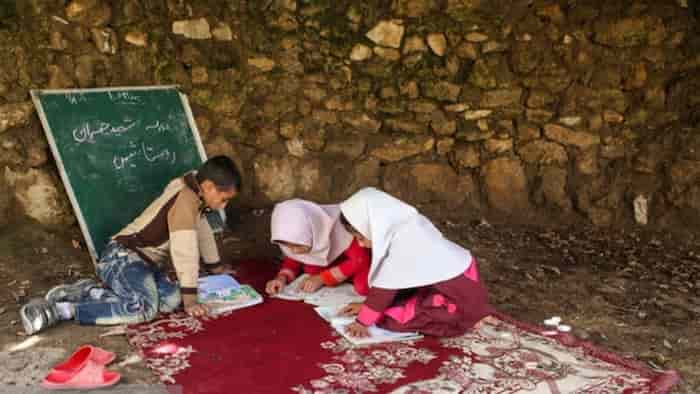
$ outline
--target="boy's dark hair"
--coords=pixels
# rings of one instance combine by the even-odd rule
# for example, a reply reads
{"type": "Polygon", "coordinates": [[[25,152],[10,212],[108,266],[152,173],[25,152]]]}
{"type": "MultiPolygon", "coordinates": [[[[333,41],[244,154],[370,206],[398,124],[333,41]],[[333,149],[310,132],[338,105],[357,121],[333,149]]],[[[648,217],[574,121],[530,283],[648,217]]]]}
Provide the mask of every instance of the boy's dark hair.
{"type": "Polygon", "coordinates": [[[202,184],[205,180],[209,180],[215,184],[220,189],[234,189],[240,192],[242,185],[242,181],[240,173],[236,165],[232,159],[223,155],[219,155],[210,158],[202,164],[197,172],[196,177],[198,183],[202,184]]]}
{"type": "Polygon", "coordinates": [[[339,219],[341,223],[348,232],[352,234],[361,234],[359,231],[352,226],[342,212],[341,213],[339,219]]]}

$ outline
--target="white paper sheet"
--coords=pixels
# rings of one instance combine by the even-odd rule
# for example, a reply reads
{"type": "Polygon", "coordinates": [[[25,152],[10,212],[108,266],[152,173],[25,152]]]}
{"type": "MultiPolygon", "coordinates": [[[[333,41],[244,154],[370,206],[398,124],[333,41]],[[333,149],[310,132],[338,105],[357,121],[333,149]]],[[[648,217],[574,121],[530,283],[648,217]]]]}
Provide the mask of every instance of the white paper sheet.
{"type": "Polygon", "coordinates": [[[292,282],[286,285],[284,289],[274,297],[287,300],[303,300],[307,303],[318,306],[343,306],[355,302],[363,302],[366,298],[356,293],[351,283],[345,283],[337,286],[329,287],[325,286],[313,293],[309,293],[299,290],[299,286],[309,275],[304,273],[292,282]]]}
{"type": "Polygon", "coordinates": [[[343,306],[322,306],[314,309],[322,318],[330,323],[332,327],[342,335],[346,339],[354,345],[364,345],[396,341],[417,340],[424,337],[416,332],[396,332],[387,330],[374,326],[368,327],[370,336],[365,338],[358,338],[348,335],[345,327],[355,321],[355,318],[351,316],[339,316],[338,313],[343,306]]]}

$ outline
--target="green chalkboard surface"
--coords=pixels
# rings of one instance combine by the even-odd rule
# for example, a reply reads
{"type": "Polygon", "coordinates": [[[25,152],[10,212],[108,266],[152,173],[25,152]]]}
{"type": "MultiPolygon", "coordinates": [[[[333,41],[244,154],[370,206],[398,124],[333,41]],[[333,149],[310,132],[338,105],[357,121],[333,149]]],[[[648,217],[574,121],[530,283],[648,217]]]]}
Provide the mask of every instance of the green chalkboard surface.
{"type": "Polygon", "coordinates": [[[79,222],[91,256],[95,262],[111,236],[135,218],[155,198],[160,194],[169,180],[199,166],[206,157],[186,97],[173,86],[94,89],[54,90],[36,90],[31,92],[32,96],[67,192],[79,222]]]}

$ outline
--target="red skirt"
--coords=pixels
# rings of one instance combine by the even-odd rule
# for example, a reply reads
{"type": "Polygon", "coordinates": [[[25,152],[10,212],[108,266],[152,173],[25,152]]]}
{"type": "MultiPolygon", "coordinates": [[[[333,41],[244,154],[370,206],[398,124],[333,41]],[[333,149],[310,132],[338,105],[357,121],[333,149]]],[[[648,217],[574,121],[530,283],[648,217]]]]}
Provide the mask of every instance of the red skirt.
{"type": "Polygon", "coordinates": [[[403,332],[419,332],[423,334],[438,336],[454,336],[463,334],[483,318],[493,313],[493,309],[488,302],[488,296],[486,288],[478,279],[478,275],[468,272],[451,279],[418,289],[414,295],[399,302],[386,311],[384,317],[377,325],[388,330],[403,332]],[[473,276],[476,280],[471,279],[466,275],[473,276]]]}

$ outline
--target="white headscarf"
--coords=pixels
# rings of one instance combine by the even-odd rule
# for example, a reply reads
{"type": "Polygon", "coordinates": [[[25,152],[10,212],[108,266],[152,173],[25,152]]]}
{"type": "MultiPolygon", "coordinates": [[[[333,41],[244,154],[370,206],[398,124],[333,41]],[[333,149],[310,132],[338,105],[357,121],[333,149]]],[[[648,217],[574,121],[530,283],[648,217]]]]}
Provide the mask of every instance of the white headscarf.
{"type": "Polygon", "coordinates": [[[329,265],[349,247],[353,238],[339,221],[340,210],[338,205],[319,205],[309,201],[298,199],[293,199],[276,204],[271,217],[271,241],[278,244],[285,255],[302,263],[324,267],[329,265]],[[312,250],[306,254],[295,254],[285,246],[277,242],[282,241],[296,244],[310,246],[312,250]]]}
{"type": "Polygon", "coordinates": [[[362,189],[340,204],[341,211],[351,225],[372,242],[372,259],[369,276],[369,286],[390,289],[401,289],[425,286],[451,279],[466,271],[472,260],[471,254],[465,249],[445,238],[439,230],[424,216],[413,207],[377,189],[369,187],[362,189]]]}

